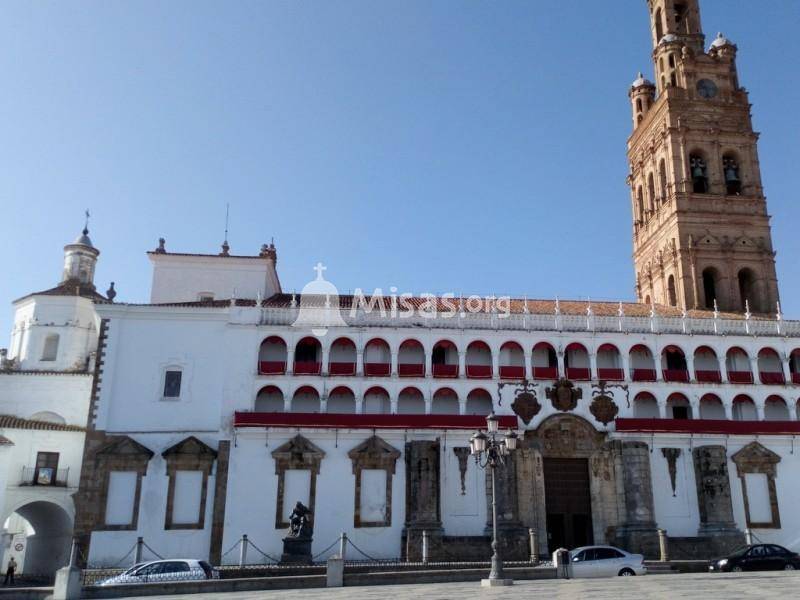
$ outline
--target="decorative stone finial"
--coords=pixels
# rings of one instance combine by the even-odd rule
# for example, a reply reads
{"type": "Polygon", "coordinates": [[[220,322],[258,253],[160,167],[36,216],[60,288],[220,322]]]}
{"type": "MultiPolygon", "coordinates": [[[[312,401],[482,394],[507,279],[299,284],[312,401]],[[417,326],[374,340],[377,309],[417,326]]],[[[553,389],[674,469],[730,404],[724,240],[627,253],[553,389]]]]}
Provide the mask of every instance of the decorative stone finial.
{"type": "Polygon", "coordinates": [[[270,258],[276,261],[277,255],[276,248],[274,244],[274,239],[268,244],[264,244],[262,245],[259,253],[259,257],[266,258],[270,258]]]}
{"type": "Polygon", "coordinates": [[[109,288],[106,292],[106,296],[109,301],[113,302],[115,297],[116,297],[117,293],[115,289],[115,283],[112,281],[109,288]]]}
{"type": "Polygon", "coordinates": [[[227,240],[225,240],[222,245],[221,247],[222,249],[222,253],[221,251],[220,256],[228,256],[230,255],[229,251],[230,247],[227,240]]]}
{"type": "Polygon", "coordinates": [[[166,253],[165,244],[165,238],[161,237],[160,237],[158,241],[158,246],[155,250],[154,252],[157,253],[162,254],[166,253]]]}

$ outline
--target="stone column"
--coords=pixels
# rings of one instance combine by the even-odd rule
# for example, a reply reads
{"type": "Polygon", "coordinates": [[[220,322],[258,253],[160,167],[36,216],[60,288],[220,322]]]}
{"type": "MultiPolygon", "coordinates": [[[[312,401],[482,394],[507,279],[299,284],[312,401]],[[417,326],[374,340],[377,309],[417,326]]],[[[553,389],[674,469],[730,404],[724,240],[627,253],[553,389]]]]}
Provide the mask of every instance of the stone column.
{"type": "Polygon", "coordinates": [[[328,375],[329,371],[329,366],[330,346],[323,346],[321,353],[321,371],[322,375],[328,375]]]}
{"type": "Polygon", "coordinates": [[[436,538],[441,538],[443,533],[440,504],[440,446],[439,441],[416,440],[405,443],[405,452],[406,516],[403,545],[408,557],[413,560],[421,560],[422,531],[426,531],[436,538]]]}
{"type": "MultiPolygon", "coordinates": [[[[529,538],[527,530],[520,521],[519,501],[517,481],[518,469],[518,462],[526,462],[524,456],[514,453],[505,457],[505,464],[497,466],[495,472],[495,490],[497,506],[497,516],[498,538],[501,556],[505,560],[527,560],[530,554],[528,544],[529,538]]],[[[492,536],[492,517],[491,504],[492,500],[491,477],[491,468],[487,467],[485,470],[487,513],[486,535],[492,536]]]]}
{"type": "Polygon", "coordinates": [[[533,380],[532,359],[532,352],[531,348],[527,347],[522,351],[524,351],[525,363],[525,378],[529,380],[533,380]]]}
{"type": "Polygon", "coordinates": [[[391,377],[398,377],[398,351],[391,351],[391,377]]]}
{"type": "Polygon", "coordinates": [[[621,352],[620,353],[624,379],[627,381],[632,381],[632,374],[630,370],[630,358],[628,353],[621,352]]]}
{"type": "Polygon", "coordinates": [[[617,538],[627,551],[644,554],[648,558],[660,557],[660,547],[655,518],[650,461],[650,453],[648,445],[643,442],[616,442],[616,455],[617,477],[621,477],[621,485],[624,496],[624,508],[621,522],[616,531],[617,538]]]}
{"type": "Polygon", "coordinates": [[[458,377],[466,377],[467,373],[466,372],[466,351],[458,351],[458,377]]]}
{"type": "Polygon", "coordinates": [[[287,352],[286,375],[292,375],[294,368],[294,356],[295,352],[293,347],[289,347],[291,348],[287,348],[287,352]]]}
{"type": "Polygon", "coordinates": [[[364,376],[364,353],[362,349],[358,349],[356,356],[356,375],[360,377],[364,376]]]}
{"type": "Polygon", "coordinates": [[[713,535],[737,531],[733,514],[730,483],[727,465],[726,447],[719,445],[710,445],[693,448],[693,458],[695,473],[700,521],[699,535],[713,535]]]}

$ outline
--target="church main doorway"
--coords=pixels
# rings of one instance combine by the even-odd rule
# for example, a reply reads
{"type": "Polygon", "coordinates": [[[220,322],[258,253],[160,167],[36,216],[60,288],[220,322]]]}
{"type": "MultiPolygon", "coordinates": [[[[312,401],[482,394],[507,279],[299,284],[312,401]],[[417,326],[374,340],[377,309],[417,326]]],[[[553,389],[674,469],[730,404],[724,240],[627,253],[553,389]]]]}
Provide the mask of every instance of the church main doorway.
{"type": "Polygon", "coordinates": [[[588,459],[582,458],[545,458],[543,459],[545,491],[546,521],[548,540],[548,548],[551,553],[561,547],[571,549],[593,543],[592,516],[588,459]]]}

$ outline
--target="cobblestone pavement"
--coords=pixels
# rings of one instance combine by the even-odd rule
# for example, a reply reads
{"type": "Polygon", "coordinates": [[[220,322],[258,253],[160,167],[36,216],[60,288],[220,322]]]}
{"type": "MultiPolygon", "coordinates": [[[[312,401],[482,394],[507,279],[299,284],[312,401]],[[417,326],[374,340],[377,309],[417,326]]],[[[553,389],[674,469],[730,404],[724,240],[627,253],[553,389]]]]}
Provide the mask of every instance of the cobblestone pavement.
{"type": "MultiPolygon", "coordinates": [[[[731,600],[743,598],[778,599],[786,600],[797,596],[800,585],[800,573],[770,573],[652,575],[643,577],[595,579],[518,581],[513,587],[488,589],[481,588],[478,582],[435,584],[354,587],[330,589],[280,590],[276,591],[225,593],[225,598],[235,600],[420,600],[464,600],[471,598],[490,600],[507,600],[541,598],[549,600],[558,599],[626,600],[675,599],[731,600]]],[[[149,600],[179,600],[183,598],[194,600],[210,600],[219,594],[195,594],[184,596],[148,596],[149,600]]]]}

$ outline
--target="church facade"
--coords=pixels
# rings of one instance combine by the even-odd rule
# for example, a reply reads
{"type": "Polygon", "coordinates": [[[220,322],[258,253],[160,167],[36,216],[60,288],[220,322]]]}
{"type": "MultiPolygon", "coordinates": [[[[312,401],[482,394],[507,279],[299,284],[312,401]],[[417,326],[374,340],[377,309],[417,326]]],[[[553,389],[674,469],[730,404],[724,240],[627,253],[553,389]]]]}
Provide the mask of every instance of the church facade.
{"type": "Polygon", "coordinates": [[[154,269],[150,303],[135,305],[95,298],[91,373],[81,474],[75,501],[75,531],[83,563],[115,565],[140,537],[162,556],[191,556],[225,564],[239,559],[228,551],[245,534],[265,554],[280,558],[292,508],[299,500],[312,511],[312,554],[320,561],[339,551],[334,542],[343,530],[366,557],[419,559],[425,532],[432,560],[485,560],[489,558],[490,484],[469,452],[469,440],[491,412],[499,416],[501,429],[520,432],[519,448],[497,472],[498,516],[504,558],[518,559],[590,543],[610,543],[654,558],[659,552],[659,529],[669,539],[672,558],[706,558],[745,543],[746,533],[796,550],[800,516],[791,508],[800,490],[800,459],[795,452],[800,391],[800,324],[781,315],[773,249],[746,92],[738,82],[735,44],[719,35],[706,50],[697,0],[649,0],[656,84],[640,76],[629,89],[634,127],[628,142],[637,302],[601,303],[529,299],[340,295],[318,266],[317,277],[298,295],[282,292],[273,244],[250,256],[232,255],[226,241],[219,255],[171,252],[163,239],[148,255],[154,269]]]}

